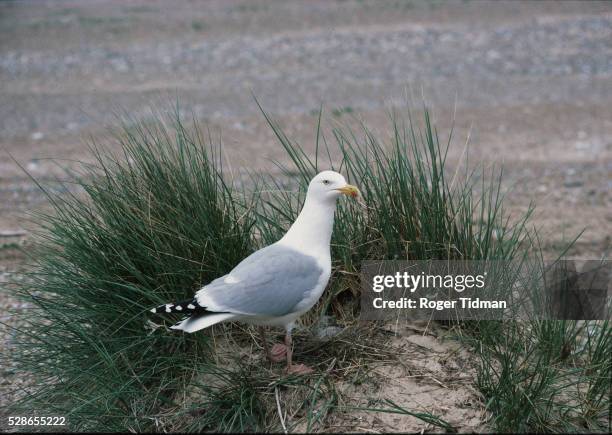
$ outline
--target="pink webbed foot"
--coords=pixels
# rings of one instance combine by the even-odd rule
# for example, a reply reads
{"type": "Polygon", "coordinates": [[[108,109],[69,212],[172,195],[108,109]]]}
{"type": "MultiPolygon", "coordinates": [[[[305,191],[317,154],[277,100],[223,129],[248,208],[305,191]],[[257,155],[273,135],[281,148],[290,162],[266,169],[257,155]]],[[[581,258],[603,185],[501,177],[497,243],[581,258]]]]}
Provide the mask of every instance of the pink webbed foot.
{"type": "Polygon", "coordinates": [[[286,368],[286,373],[290,374],[304,375],[312,373],[315,371],[313,369],[303,364],[292,364],[286,368]]]}
{"type": "Polygon", "coordinates": [[[278,362],[285,361],[287,356],[287,346],[283,344],[278,343],[273,345],[268,356],[269,360],[273,362],[278,362]]]}

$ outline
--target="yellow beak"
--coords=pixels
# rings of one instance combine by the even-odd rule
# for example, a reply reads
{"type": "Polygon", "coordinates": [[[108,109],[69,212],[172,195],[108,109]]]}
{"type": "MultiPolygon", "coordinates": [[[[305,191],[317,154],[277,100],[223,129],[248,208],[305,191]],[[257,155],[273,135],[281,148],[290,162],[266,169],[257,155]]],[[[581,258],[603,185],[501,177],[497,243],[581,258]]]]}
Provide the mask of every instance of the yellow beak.
{"type": "Polygon", "coordinates": [[[350,196],[354,198],[359,197],[360,193],[359,189],[355,186],[348,184],[347,185],[341,188],[335,189],[341,193],[350,196]]]}

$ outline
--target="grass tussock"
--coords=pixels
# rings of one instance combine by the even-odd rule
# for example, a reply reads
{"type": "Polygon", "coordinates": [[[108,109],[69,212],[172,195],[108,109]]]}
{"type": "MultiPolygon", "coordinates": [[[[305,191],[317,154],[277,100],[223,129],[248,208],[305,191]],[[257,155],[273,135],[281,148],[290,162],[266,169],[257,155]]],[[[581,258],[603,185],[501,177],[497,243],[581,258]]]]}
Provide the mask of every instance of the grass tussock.
{"type": "MultiPolygon", "coordinates": [[[[53,213],[36,217],[41,229],[38,246],[31,254],[31,270],[17,286],[20,297],[32,304],[30,309],[13,313],[25,319],[15,332],[17,337],[10,357],[34,383],[13,409],[14,414],[32,409],[66,417],[72,430],[245,431],[321,430],[333,410],[349,410],[336,387],[336,382],[369,382],[371,364],[395,361],[399,354],[374,325],[354,326],[359,312],[359,268],[364,259],[416,259],[523,260],[540,252],[534,232],[527,230],[531,209],[519,219],[510,220],[502,207],[501,173],[469,169],[467,164],[450,170],[446,161],[451,138],[441,142],[428,110],[417,121],[411,114],[391,114],[389,140],[382,139],[353,117],[354,128],[337,120],[324,130],[319,116],[315,156],[308,155],[285,135],[277,123],[264,113],[285,152],[283,180],[251,174],[245,184],[237,185],[225,177],[218,150],[197,125],[186,127],[177,116],[123,125],[114,137],[115,154],[92,147],[95,163],[69,175],[67,194],[60,195],[42,185],[53,206],[53,213]],[[227,272],[251,251],[279,239],[298,214],[309,179],[319,170],[331,168],[340,171],[363,191],[363,204],[340,202],[332,241],[333,275],[324,297],[303,322],[315,326],[323,316],[333,316],[344,331],[330,340],[316,340],[307,331],[297,336],[296,358],[317,367],[316,375],[305,378],[279,376],[260,360],[261,351],[249,328],[223,326],[221,336],[208,332],[192,335],[170,333],[165,325],[152,322],[145,309],[167,301],[188,298],[199,285],[227,272]],[[295,188],[287,190],[286,180],[296,180],[295,188]],[[227,356],[222,349],[244,350],[227,356]]],[[[481,361],[476,381],[492,417],[489,426],[501,431],[608,431],[612,333],[608,322],[532,321],[522,323],[482,321],[451,325],[454,332],[472,346],[481,361]]],[[[455,430],[439,416],[406,410],[391,400],[367,410],[411,415],[440,430],[455,430]]]]}
{"type": "Polygon", "coordinates": [[[206,360],[207,336],[203,335],[168,334],[165,330],[148,327],[146,309],[176,298],[188,298],[199,285],[227,272],[250,252],[252,216],[240,209],[216,162],[200,136],[188,132],[177,118],[172,125],[162,122],[124,126],[116,138],[120,152],[117,156],[92,148],[96,164],[82,167],[82,172],[69,178],[79,189],[69,189],[75,193],[57,196],[43,186],[54,208],[54,213],[36,217],[41,226],[41,243],[31,255],[32,269],[20,290],[21,296],[33,304],[33,308],[20,314],[27,321],[20,331],[16,355],[19,366],[35,375],[36,392],[26,397],[29,409],[44,409],[52,415],[65,415],[75,429],[146,430],[151,422],[146,416],[156,413],[161,405],[172,402],[181,385],[198,364],[206,360]]]}

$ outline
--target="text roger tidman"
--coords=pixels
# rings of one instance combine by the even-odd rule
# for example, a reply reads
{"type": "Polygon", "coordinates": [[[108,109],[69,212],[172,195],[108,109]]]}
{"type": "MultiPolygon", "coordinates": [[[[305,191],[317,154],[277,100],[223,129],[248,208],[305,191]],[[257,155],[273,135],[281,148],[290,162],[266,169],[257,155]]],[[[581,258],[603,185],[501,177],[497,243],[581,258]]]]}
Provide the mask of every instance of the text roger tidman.
{"type": "MultiPolygon", "coordinates": [[[[482,289],[485,285],[486,272],[480,275],[428,275],[424,273],[414,275],[407,272],[396,272],[395,275],[374,275],[372,282],[372,290],[378,294],[387,288],[403,288],[413,293],[420,288],[451,289],[459,293],[467,289],[482,289]]],[[[432,300],[423,296],[417,299],[403,297],[397,300],[386,300],[381,297],[376,297],[372,302],[375,309],[389,308],[394,309],[434,309],[439,311],[447,309],[466,308],[475,309],[485,308],[504,309],[508,306],[505,300],[482,300],[478,298],[461,297],[455,300],[432,300]]]]}

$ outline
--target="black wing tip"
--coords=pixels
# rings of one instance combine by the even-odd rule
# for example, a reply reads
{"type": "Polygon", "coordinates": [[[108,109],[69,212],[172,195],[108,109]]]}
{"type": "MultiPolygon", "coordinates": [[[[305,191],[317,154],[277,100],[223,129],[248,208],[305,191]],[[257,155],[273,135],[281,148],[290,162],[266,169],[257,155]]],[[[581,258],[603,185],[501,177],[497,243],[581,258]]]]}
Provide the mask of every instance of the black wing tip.
{"type": "Polygon", "coordinates": [[[192,314],[196,312],[205,312],[206,310],[204,307],[200,306],[195,298],[187,300],[171,303],[163,304],[149,310],[152,314],[164,314],[177,313],[192,314]]]}

